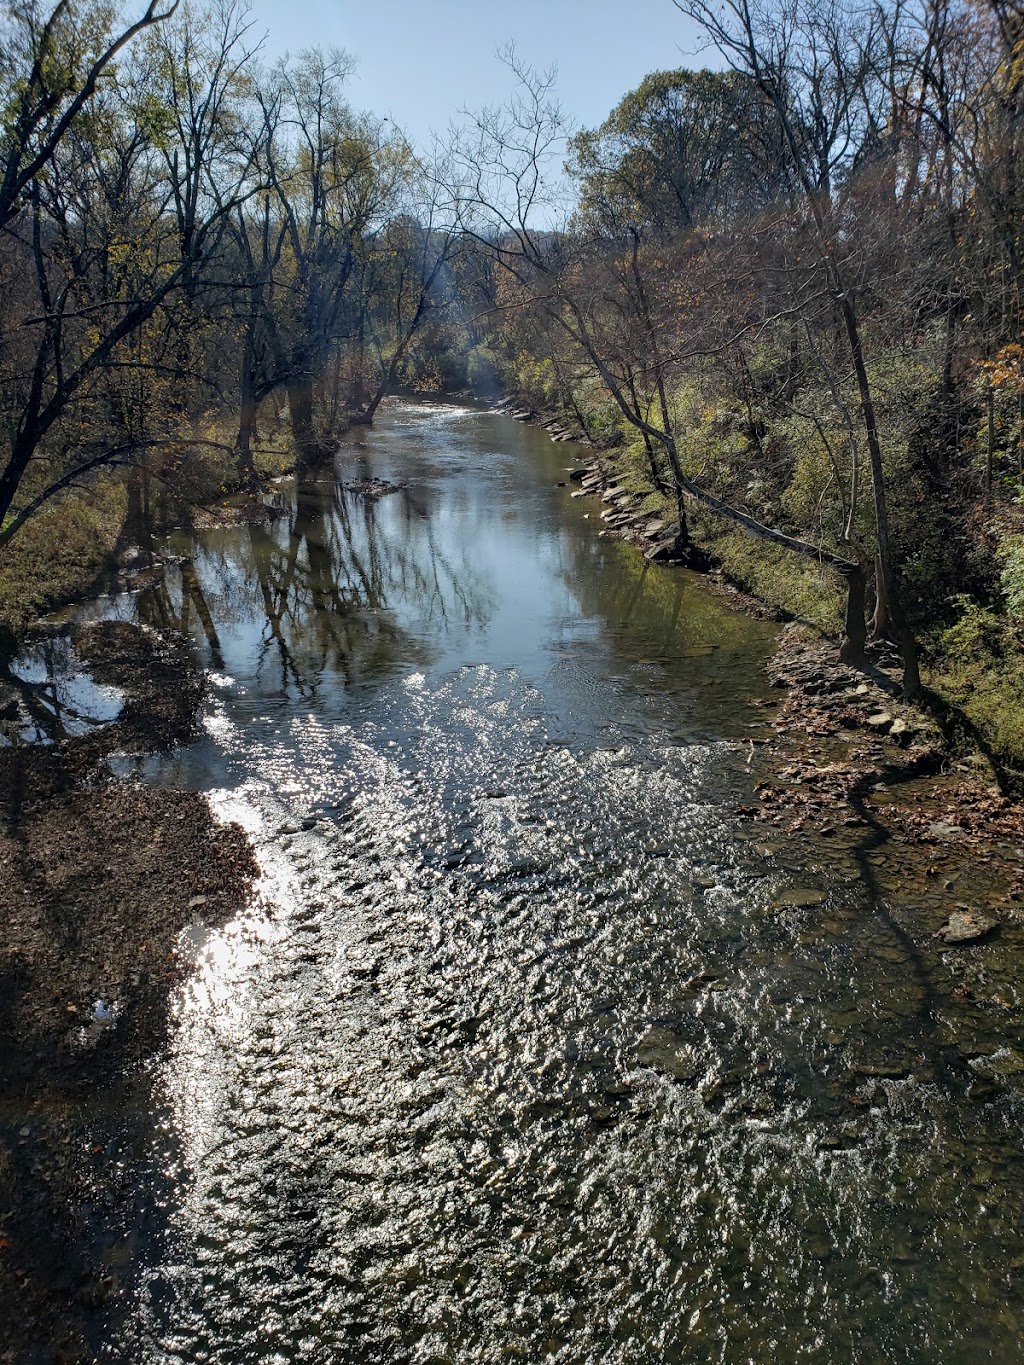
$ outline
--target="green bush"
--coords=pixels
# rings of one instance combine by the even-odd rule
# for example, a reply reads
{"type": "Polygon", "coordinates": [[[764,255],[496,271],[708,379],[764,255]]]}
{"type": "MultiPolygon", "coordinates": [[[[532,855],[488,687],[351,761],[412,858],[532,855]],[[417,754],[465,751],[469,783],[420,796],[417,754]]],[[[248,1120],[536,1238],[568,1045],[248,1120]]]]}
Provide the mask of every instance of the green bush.
{"type": "Polygon", "coordinates": [[[927,682],[949,701],[961,708],[997,755],[1016,768],[1024,765],[1024,650],[1010,618],[962,596],[953,603],[958,613],[956,621],[933,637],[927,682]]]}
{"type": "Polygon", "coordinates": [[[1016,621],[1024,621],[1024,534],[1013,534],[1006,537],[1000,542],[997,553],[1002,565],[1000,576],[1000,584],[1005,601],[1008,614],[1016,621]]]}

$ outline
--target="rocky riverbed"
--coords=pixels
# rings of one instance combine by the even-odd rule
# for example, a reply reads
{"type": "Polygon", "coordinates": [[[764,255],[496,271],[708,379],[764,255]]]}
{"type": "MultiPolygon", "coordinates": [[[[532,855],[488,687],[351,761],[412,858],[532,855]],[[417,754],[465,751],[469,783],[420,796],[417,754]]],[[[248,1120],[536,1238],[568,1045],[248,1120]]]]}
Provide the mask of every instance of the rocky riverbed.
{"type": "Polygon", "coordinates": [[[556,1350],[575,1360],[712,1359],[726,1338],[759,1362],[790,1354],[944,1362],[1012,1358],[1021,1314],[1019,1117],[1024,1100],[1023,829],[983,760],[955,756],[931,720],[900,702],[893,660],[878,650],[863,673],[842,669],[832,644],[728,610],[728,585],[651,563],[595,530],[594,501],[575,500],[562,446],[487,413],[398,408],[354,439],[351,460],[369,488],[301,487],[268,535],[240,525],[209,528],[167,547],[165,579],[96,606],[96,613],[179,625],[191,638],[109,621],[51,640],[49,682],[27,682],[15,710],[52,743],[5,750],[4,913],[13,928],[5,961],[0,1314],[13,1324],[7,1360],[230,1361],[276,1349],[282,1358],[495,1360],[556,1350]],[[253,854],[240,830],[214,822],[201,790],[224,794],[256,839],[265,878],[252,896],[253,854]],[[102,723],[84,725],[66,706],[80,670],[109,693],[102,723]],[[113,777],[154,746],[167,752],[134,765],[146,788],[113,777]]]}

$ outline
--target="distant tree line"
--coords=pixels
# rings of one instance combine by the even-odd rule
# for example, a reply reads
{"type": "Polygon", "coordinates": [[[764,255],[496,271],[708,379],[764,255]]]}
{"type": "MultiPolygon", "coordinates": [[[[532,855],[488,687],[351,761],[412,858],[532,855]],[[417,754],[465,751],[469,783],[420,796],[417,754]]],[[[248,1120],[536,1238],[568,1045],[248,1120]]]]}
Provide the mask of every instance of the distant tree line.
{"type": "Polygon", "coordinates": [[[369,421],[417,333],[445,303],[453,285],[446,269],[456,241],[437,216],[434,175],[396,128],[350,107],[343,93],[351,62],[343,53],[308,52],[267,67],[245,4],[218,0],[210,10],[154,0],[136,21],[119,26],[109,7],[87,0],[60,0],[52,9],[30,2],[5,4],[0,15],[0,280],[5,308],[0,343],[0,547],[37,511],[99,469],[156,462],[198,442],[232,449],[240,485],[256,484],[253,450],[261,410],[287,411],[298,467],[311,468],[329,448],[347,414],[369,421]]]}

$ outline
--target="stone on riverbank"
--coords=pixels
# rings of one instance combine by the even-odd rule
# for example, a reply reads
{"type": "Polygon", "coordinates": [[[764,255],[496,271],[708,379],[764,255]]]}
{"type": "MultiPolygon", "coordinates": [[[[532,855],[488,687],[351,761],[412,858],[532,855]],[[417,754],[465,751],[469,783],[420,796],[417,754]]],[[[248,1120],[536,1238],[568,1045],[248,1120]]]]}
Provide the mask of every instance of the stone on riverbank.
{"type": "Polygon", "coordinates": [[[824,903],[826,897],[825,893],[819,890],[810,888],[794,888],[780,892],[774,897],[772,903],[772,909],[807,908],[815,907],[824,903]]]}

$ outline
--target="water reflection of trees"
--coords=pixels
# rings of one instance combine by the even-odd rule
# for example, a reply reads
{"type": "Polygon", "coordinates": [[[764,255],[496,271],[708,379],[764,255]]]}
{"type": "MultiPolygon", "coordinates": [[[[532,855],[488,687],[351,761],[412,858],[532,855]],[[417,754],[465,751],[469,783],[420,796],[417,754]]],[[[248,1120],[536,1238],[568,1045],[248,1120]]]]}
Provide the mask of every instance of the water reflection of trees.
{"type": "Polygon", "coordinates": [[[633,648],[669,660],[706,654],[719,649],[728,652],[756,651],[766,634],[763,624],[736,611],[682,571],[648,563],[635,547],[620,541],[601,541],[589,529],[575,535],[572,529],[566,537],[566,582],[587,617],[601,618],[612,635],[630,639],[633,648]]]}
{"type": "Polygon", "coordinates": [[[79,736],[114,718],[120,707],[119,695],[112,689],[97,686],[80,676],[68,635],[56,634],[41,639],[15,658],[0,658],[0,693],[18,701],[18,718],[4,727],[5,738],[11,739],[18,735],[28,742],[59,742],[79,736]]]}
{"type": "MultiPolygon", "coordinates": [[[[570,525],[564,538],[564,581],[579,603],[581,614],[598,628],[593,644],[606,653],[619,673],[641,677],[644,691],[674,698],[674,704],[702,718],[699,734],[708,726],[717,733],[745,732],[752,724],[747,702],[768,689],[763,663],[771,627],[736,610],[681,570],[648,563],[634,546],[618,541],[598,540],[589,528],[570,525]]],[[[574,640],[565,642],[575,652],[580,644],[574,640]]]]}
{"type": "Polygon", "coordinates": [[[307,698],[315,696],[325,673],[349,686],[383,676],[400,662],[426,664],[432,654],[426,635],[434,636],[447,625],[481,624],[487,617],[487,601],[464,554],[437,535],[426,490],[404,489],[381,500],[348,491],[337,482],[300,484],[292,504],[265,522],[209,534],[190,557],[139,596],[140,618],[159,627],[172,627],[205,639],[212,666],[224,668],[225,651],[221,636],[252,633],[256,673],[265,690],[293,690],[307,698]]]}

